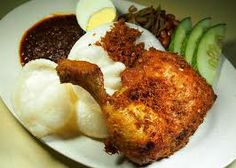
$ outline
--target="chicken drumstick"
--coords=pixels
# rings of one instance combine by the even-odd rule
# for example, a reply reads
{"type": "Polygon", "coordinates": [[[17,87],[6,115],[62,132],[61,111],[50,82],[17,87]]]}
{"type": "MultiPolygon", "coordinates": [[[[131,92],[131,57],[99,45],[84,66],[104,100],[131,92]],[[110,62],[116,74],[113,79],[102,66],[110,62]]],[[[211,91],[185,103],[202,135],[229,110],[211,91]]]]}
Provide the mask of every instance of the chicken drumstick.
{"type": "Polygon", "coordinates": [[[188,65],[184,59],[177,55],[153,49],[145,52],[132,68],[128,68],[121,74],[122,80],[122,88],[112,96],[108,96],[104,90],[103,77],[101,70],[95,64],[91,64],[86,62],[78,61],[63,60],[58,63],[57,70],[59,76],[62,83],[69,82],[73,84],[81,86],[85,89],[92,95],[102,108],[105,118],[109,133],[109,138],[105,141],[106,151],[111,153],[120,152],[125,154],[130,160],[141,165],[169,156],[187,144],[189,138],[203,121],[204,117],[215,101],[216,97],[212,88],[197,72],[188,65]]]}

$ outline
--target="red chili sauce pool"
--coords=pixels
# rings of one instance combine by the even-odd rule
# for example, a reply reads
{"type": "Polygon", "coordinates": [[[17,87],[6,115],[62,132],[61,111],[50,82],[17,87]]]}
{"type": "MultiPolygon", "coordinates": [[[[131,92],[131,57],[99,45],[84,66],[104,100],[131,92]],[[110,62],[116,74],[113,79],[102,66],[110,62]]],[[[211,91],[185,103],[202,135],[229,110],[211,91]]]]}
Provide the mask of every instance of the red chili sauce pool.
{"type": "Polygon", "coordinates": [[[36,24],[28,30],[25,33],[22,38],[20,45],[20,60],[22,65],[23,65],[32,60],[40,58],[43,58],[51,60],[55,62],[62,58],[67,58],[68,55],[71,49],[77,40],[85,33],[78,24],[75,15],[71,14],[69,15],[54,15],[51,17],[46,18],[36,24]]]}

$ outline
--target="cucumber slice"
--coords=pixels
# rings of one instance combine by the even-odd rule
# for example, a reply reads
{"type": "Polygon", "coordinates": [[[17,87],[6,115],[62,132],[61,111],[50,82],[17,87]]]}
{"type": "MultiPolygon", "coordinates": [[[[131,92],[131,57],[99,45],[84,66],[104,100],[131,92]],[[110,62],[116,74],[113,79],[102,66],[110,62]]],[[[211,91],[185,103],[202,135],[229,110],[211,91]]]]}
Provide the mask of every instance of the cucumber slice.
{"type": "Polygon", "coordinates": [[[182,51],[183,51],[182,56],[183,54],[185,58],[188,63],[193,65],[192,63],[193,55],[194,57],[194,52],[196,49],[200,39],[204,33],[210,26],[210,24],[211,18],[205,18],[201,20],[193,27],[192,31],[189,34],[185,39],[185,40],[182,51]]]}
{"type": "Polygon", "coordinates": [[[208,83],[212,85],[214,82],[221,55],[222,47],[222,43],[224,38],[226,26],[225,24],[218,24],[208,29],[202,37],[199,43],[196,53],[196,65],[197,69],[202,76],[206,79],[208,83]]]}
{"type": "Polygon", "coordinates": [[[181,54],[181,48],[183,44],[183,42],[186,36],[190,31],[192,27],[191,18],[189,17],[185,18],[184,18],[177,27],[171,38],[171,42],[168,50],[175,53],[181,54]]]}

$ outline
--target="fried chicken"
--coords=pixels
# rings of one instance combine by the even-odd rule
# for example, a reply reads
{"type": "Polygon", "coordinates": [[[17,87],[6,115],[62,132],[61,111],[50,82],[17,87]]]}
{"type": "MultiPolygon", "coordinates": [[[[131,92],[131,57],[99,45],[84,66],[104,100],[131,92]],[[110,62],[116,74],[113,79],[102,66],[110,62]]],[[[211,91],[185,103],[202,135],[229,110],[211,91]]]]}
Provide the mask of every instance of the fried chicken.
{"type": "Polygon", "coordinates": [[[84,62],[77,61],[63,60],[59,62],[57,69],[58,74],[62,83],[66,82],[70,82],[76,85],[80,85],[91,93],[100,105],[104,114],[109,133],[109,138],[105,140],[106,150],[109,153],[121,152],[132,161],[141,165],[149,163],[169,156],[187,144],[189,138],[203,121],[206,114],[213,104],[216,98],[213,90],[201,76],[193,69],[186,62],[182,57],[171,53],[151,49],[143,54],[132,68],[128,68],[121,74],[122,82],[122,88],[112,96],[108,96],[104,90],[102,73],[96,65],[84,62]]]}

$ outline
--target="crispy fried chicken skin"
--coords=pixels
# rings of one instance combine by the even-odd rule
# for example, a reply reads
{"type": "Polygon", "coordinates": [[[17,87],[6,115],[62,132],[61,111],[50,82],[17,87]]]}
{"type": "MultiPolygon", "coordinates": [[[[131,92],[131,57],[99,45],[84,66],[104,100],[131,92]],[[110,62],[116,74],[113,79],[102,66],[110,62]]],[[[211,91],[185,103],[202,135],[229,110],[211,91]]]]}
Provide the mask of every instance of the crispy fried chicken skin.
{"type": "Polygon", "coordinates": [[[128,68],[121,74],[123,87],[111,97],[106,94],[103,85],[103,79],[101,71],[96,65],[78,61],[63,60],[59,62],[57,69],[58,74],[62,82],[69,82],[79,85],[88,90],[101,106],[105,116],[106,122],[109,132],[109,138],[105,140],[106,151],[110,153],[120,152],[124,154],[132,161],[141,165],[149,163],[169,156],[187,144],[189,138],[203,121],[204,117],[215,101],[216,97],[210,85],[194,70],[186,62],[181,56],[152,49],[145,52],[132,68],[128,68]]]}

